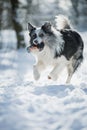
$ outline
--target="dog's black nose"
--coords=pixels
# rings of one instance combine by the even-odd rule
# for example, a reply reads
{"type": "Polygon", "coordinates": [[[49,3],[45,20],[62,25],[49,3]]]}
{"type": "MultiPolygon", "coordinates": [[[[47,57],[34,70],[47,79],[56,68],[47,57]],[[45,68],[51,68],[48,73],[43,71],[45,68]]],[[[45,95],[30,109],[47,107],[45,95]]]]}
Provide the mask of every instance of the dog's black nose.
{"type": "Polygon", "coordinates": [[[38,44],[38,40],[34,40],[34,44],[38,44]]]}

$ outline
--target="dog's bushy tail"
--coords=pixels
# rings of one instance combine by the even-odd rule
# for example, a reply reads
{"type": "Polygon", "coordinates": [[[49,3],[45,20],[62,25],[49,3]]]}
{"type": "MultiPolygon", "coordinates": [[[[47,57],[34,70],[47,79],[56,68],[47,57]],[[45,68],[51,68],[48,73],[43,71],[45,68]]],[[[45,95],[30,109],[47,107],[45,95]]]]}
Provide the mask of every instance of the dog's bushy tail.
{"type": "Polygon", "coordinates": [[[56,23],[56,26],[58,30],[65,29],[71,29],[70,22],[68,18],[63,15],[58,15],[58,17],[57,15],[55,19],[56,23]]]}

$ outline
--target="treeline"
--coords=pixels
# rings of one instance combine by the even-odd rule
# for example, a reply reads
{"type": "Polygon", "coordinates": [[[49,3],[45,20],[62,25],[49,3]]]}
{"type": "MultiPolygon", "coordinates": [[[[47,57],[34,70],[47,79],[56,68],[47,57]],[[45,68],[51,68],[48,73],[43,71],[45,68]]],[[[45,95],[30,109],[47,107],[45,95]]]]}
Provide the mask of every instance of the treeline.
{"type": "MultiPolygon", "coordinates": [[[[0,0],[0,31],[3,30],[7,29],[11,29],[15,30],[17,39],[17,48],[24,47],[25,47],[25,45],[24,36],[22,32],[27,29],[27,25],[28,21],[30,21],[37,26],[41,25],[45,21],[54,21],[54,16],[58,14],[63,14],[68,16],[72,20],[73,24],[77,26],[78,25],[82,28],[83,26],[87,27],[87,0],[50,0],[52,1],[48,0],[0,0]]],[[[1,45],[1,40],[0,43],[1,45]]]]}

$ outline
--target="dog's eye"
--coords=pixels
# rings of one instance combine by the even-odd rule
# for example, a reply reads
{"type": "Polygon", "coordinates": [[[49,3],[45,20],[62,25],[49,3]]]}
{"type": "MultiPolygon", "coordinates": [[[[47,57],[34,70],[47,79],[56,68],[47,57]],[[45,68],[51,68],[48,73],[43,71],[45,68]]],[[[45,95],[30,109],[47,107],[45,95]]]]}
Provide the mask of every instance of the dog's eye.
{"type": "Polygon", "coordinates": [[[33,34],[32,37],[33,39],[36,38],[36,34],[33,34]]]}
{"type": "Polygon", "coordinates": [[[38,35],[41,37],[43,37],[45,35],[42,33],[38,35]]]}

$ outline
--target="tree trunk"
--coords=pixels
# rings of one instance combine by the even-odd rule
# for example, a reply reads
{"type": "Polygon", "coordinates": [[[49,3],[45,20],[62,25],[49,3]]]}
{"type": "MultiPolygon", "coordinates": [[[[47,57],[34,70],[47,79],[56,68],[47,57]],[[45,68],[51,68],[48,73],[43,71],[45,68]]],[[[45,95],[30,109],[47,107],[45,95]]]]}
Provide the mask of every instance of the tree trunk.
{"type": "Polygon", "coordinates": [[[74,19],[76,24],[78,24],[78,18],[80,14],[79,13],[78,8],[79,0],[71,0],[73,9],[75,13],[75,18],[74,19]]]}
{"type": "Polygon", "coordinates": [[[21,47],[25,47],[25,45],[24,36],[22,30],[23,32],[23,27],[20,22],[20,19],[18,15],[19,4],[21,4],[17,1],[19,0],[11,0],[12,12],[12,17],[14,28],[16,32],[17,40],[17,48],[19,49],[21,47]]]}
{"type": "Polygon", "coordinates": [[[3,0],[1,0],[0,3],[0,50],[2,47],[2,42],[1,35],[1,31],[2,27],[1,29],[2,25],[2,17],[3,5],[3,0]]]}

